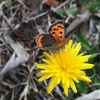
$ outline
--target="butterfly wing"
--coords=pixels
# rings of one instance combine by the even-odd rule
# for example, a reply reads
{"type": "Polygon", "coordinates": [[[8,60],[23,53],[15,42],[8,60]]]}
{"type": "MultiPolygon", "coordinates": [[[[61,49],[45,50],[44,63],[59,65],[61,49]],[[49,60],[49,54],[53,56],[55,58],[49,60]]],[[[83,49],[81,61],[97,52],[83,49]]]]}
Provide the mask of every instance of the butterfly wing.
{"type": "Polygon", "coordinates": [[[69,42],[70,38],[66,38],[66,39],[61,40],[63,41],[58,42],[53,45],[48,47],[44,47],[43,50],[51,51],[55,51],[60,49],[61,48],[62,48],[69,42]]]}
{"type": "Polygon", "coordinates": [[[70,38],[66,38],[61,41],[53,45],[58,47],[61,48],[63,47],[69,42],[70,38]]]}
{"type": "Polygon", "coordinates": [[[49,31],[50,34],[40,34],[37,38],[36,42],[39,48],[43,49],[44,50],[58,50],[58,49],[63,47],[68,43],[69,39],[68,38],[64,39],[64,34],[65,30],[63,21],[58,21],[54,23],[50,26],[50,27],[48,31],[49,31]]]}
{"type": "Polygon", "coordinates": [[[64,39],[64,34],[65,30],[63,21],[58,21],[54,23],[50,26],[50,27],[48,31],[49,31],[49,32],[56,41],[57,42],[58,42],[64,39]]]}
{"type": "Polygon", "coordinates": [[[38,36],[36,40],[36,42],[39,48],[43,48],[48,47],[53,45],[56,41],[50,34],[42,34],[38,35],[38,36]]]}

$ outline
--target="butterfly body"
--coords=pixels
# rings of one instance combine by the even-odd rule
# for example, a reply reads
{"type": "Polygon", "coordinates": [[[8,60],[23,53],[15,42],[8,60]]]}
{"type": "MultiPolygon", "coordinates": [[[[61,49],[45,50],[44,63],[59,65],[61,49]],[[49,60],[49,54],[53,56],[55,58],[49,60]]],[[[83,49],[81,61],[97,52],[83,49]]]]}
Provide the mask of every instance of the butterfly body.
{"type": "Polygon", "coordinates": [[[41,34],[37,37],[37,41],[36,42],[39,48],[45,50],[56,50],[63,47],[68,43],[69,39],[68,38],[64,38],[65,32],[64,24],[63,21],[58,21],[54,23],[50,26],[49,31],[48,29],[49,34],[41,34]]]}

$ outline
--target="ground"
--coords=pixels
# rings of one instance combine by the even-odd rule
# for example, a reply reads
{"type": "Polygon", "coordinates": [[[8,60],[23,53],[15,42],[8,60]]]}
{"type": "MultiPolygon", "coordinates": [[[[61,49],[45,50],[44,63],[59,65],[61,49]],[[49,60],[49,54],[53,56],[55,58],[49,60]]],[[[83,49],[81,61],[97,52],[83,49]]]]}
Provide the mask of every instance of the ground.
{"type": "Polygon", "coordinates": [[[99,57],[100,53],[99,52],[100,48],[99,44],[100,36],[99,37],[100,31],[100,12],[99,14],[100,9],[97,9],[99,4],[99,1],[93,1],[93,3],[88,3],[92,1],[91,0],[87,2],[87,0],[83,0],[85,1],[83,2],[80,0],[1,0],[0,3],[0,58],[0,100],[61,100],[65,99],[66,100],[75,100],[75,99],[83,94],[87,94],[91,92],[100,88],[100,86],[98,85],[92,85],[100,82],[99,78],[100,76],[99,57]],[[92,56],[89,62],[95,65],[95,68],[92,70],[87,70],[87,74],[91,77],[92,83],[86,84],[88,83],[81,83],[77,86],[78,88],[78,92],[79,93],[75,94],[70,90],[69,91],[69,96],[67,97],[65,96],[61,85],[57,86],[56,89],[53,90],[51,94],[47,94],[46,90],[48,81],[47,79],[45,82],[39,83],[37,78],[36,75],[40,69],[36,68],[35,63],[43,62],[42,61],[43,55],[42,53],[46,50],[42,49],[46,46],[49,46],[54,45],[55,41],[54,38],[50,37],[51,30],[47,31],[52,24],[60,20],[61,21],[62,21],[65,28],[64,32],[62,31],[58,32],[62,34],[63,32],[64,34],[64,40],[65,38],[69,39],[73,39],[74,43],[82,42],[81,43],[83,47],[82,50],[87,54],[91,54],[92,56]],[[50,34],[46,36],[43,40],[41,40],[41,36],[38,41],[40,43],[37,43],[37,38],[40,34],[50,34]],[[48,42],[45,42],[45,38],[46,40],[48,42]],[[43,47],[39,47],[39,46],[39,45],[43,47]],[[50,41],[51,39],[52,38],[52,41],[50,41]]]}

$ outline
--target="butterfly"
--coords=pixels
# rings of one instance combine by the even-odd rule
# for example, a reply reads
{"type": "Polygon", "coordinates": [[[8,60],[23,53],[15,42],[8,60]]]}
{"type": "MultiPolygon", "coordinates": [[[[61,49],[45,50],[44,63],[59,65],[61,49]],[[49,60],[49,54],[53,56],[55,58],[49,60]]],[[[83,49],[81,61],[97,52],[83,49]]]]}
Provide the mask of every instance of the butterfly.
{"type": "Polygon", "coordinates": [[[47,51],[54,50],[59,50],[57,49],[62,48],[68,43],[69,39],[70,38],[64,38],[65,34],[65,31],[64,22],[61,20],[58,21],[53,23],[48,30],[49,34],[42,34],[38,35],[37,40],[36,38],[36,43],[40,49],[45,50],[49,50],[47,51]]]}

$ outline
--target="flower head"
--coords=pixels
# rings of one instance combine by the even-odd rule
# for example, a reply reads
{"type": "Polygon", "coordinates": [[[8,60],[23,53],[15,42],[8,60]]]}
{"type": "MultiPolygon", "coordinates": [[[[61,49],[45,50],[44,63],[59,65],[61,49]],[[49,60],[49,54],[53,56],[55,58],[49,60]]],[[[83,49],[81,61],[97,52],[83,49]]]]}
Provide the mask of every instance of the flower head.
{"type": "Polygon", "coordinates": [[[36,67],[41,69],[41,71],[37,74],[37,78],[38,76],[39,78],[40,83],[42,81],[50,78],[50,80],[49,84],[47,88],[47,92],[50,93],[54,88],[57,84],[62,83],[62,86],[66,95],[68,96],[68,89],[70,88],[75,92],[73,93],[77,93],[77,90],[75,86],[74,82],[78,83],[79,81],[80,80],[88,82],[91,82],[91,80],[87,77],[85,72],[84,71],[85,69],[89,69],[93,67],[93,64],[86,63],[91,55],[84,55],[84,53],[80,53],[79,55],[79,52],[81,48],[81,44],[79,42],[77,45],[73,44],[73,42],[74,41],[70,40],[67,45],[66,45],[64,49],[60,49],[60,50],[56,52],[52,52],[50,51],[49,53],[45,52],[42,54],[46,57],[43,60],[44,63],[39,63],[41,64],[37,63],[36,66],[36,67]]]}

